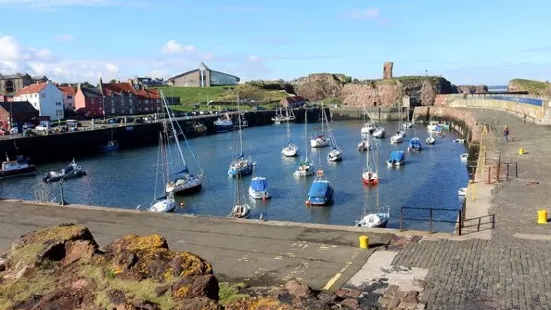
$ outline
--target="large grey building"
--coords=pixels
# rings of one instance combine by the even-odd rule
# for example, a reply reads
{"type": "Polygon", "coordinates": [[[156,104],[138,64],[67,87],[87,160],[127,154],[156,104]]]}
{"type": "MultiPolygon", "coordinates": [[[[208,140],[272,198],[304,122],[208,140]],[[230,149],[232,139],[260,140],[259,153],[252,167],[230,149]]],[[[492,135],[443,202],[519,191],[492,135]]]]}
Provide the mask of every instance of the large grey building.
{"type": "Polygon", "coordinates": [[[202,62],[198,69],[191,70],[170,78],[168,80],[168,84],[171,86],[194,87],[206,87],[228,85],[236,85],[240,80],[240,78],[236,76],[221,72],[212,70],[209,68],[202,62]]]}
{"type": "Polygon", "coordinates": [[[16,93],[21,89],[27,86],[35,83],[44,82],[48,81],[47,77],[43,76],[32,76],[25,74],[18,73],[11,75],[4,75],[0,74],[0,94],[12,94],[16,93]]]}

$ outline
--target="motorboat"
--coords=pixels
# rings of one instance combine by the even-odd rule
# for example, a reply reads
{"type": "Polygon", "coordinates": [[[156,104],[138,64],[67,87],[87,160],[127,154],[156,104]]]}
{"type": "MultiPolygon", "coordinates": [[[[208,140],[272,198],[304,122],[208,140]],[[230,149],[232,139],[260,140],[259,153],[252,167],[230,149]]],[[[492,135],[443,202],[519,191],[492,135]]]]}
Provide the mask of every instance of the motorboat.
{"type": "Polygon", "coordinates": [[[176,204],[174,197],[172,195],[168,195],[160,198],[155,202],[153,204],[148,210],[149,212],[164,213],[168,212],[172,212],[175,210],[176,204]]]}
{"type": "Polygon", "coordinates": [[[422,147],[420,139],[416,137],[415,137],[411,139],[408,146],[408,151],[415,151],[420,152],[422,149],[422,147]]]}
{"type": "Polygon", "coordinates": [[[378,212],[370,213],[369,213],[362,218],[356,225],[357,227],[370,228],[386,228],[388,221],[390,217],[389,208],[385,209],[387,210],[379,210],[378,212]]]}
{"type": "Polygon", "coordinates": [[[465,143],[465,139],[454,139],[453,142],[461,144],[464,144],[465,143]]]}
{"type": "Polygon", "coordinates": [[[37,169],[35,165],[29,163],[29,159],[24,157],[20,155],[16,157],[16,160],[12,161],[9,158],[6,153],[6,160],[2,162],[0,172],[0,179],[20,176],[31,175],[35,173],[37,169]]]}
{"type": "Polygon", "coordinates": [[[361,134],[364,135],[371,134],[376,130],[377,126],[374,124],[370,122],[368,122],[363,125],[361,129],[361,134]]]}
{"type": "Polygon", "coordinates": [[[390,155],[390,157],[387,161],[388,168],[389,167],[401,166],[405,164],[405,155],[404,151],[392,151],[390,155]]]}
{"type": "Polygon", "coordinates": [[[366,151],[370,149],[371,147],[371,146],[368,139],[361,139],[363,140],[359,142],[357,146],[358,151],[366,151]]]}
{"type": "Polygon", "coordinates": [[[221,133],[231,131],[233,128],[233,123],[230,116],[226,113],[223,117],[219,117],[216,121],[214,121],[215,130],[217,133],[221,133]]]}
{"type": "Polygon", "coordinates": [[[42,180],[47,183],[76,178],[81,177],[86,175],[87,173],[82,167],[76,164],[74,159],[68,166],[63,169],[59,171],[50,171],[42,180]]]}
{"type": "Polygon", "coordinates": [[[264,177],[256,177],[252,178],[251,183],[249,189],[249,196],[254,199],[266,199],[271,198],[271,195],[269,189],[268,191],[268,186],[267,179],[264,177]]]}
{"type": "Polygon", "coordinates": [[[465,187],[461,188],[458,191],[458,196],[466,196],[467,192],[468,189],[465,187]]]}
{"type": "Polygon", "coordinates": [[[299,147],[294,144],[290,142],[282,149],[281,154],[287,157],[293,157],[298,155],[299,147]]]}
{"type": "Polygon", "coordinates": [[[413,127],[413,123],[411,122],[405,122],[402,124],[402,128],[407,129],[411,128],[413,127]]]}
{"type": "Polygon", "coordinates": [[[207,133],[207,128],[203,123],[199,122],[198,123],[194,123],[192,126],[193,131],[194,131],[197,136],[204,135],[207,133]]]}
{"type": "Polygon", "coordinates": [[[377,128],[373,133],[373,137],[379,139],[384,139],[386,135],[386,131],[384,127],[377,127],[377,128]]]}
{"type": "Polygon", "coordinates": [[[391,144],[395,144],[402,143],[404,139],[405,136],[403,132],[401,131],[397,131],[395,135],[394,135],[390,138],[390,142],[391,144]]]}
{"type": "Polygon", "coordinates": [[[465,161],[467,161],[469,157],[469,154],[468,153],[464,153],[460,155],[460,160],[465,161]]]}
{"type": "Polygon", "coordinates": [[[115,152],[116,151],[119,149],[119,145],[118,141],[114,140],[110,140],[106,145],[102,145],[101,148],[103,153],[115,152]]]}
{"type": "Polygon", "coordinates": [[[307,203],[311,205],[327,205],[333,202],[333,198],[334,190],[331,185],[329,181],[325,178],[323,170],[318,170],[316,178],[312,184],[308,193],[308,198],[307,203]]]}

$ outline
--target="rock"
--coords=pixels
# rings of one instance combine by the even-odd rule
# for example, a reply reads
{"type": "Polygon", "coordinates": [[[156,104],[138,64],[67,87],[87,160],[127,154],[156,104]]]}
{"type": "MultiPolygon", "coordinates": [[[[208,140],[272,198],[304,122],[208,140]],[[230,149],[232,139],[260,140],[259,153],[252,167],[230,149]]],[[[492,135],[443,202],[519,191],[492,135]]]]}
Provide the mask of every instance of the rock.
{"type": "Polygon", "coordinates": [[[2,272],[6,270],[6,267],[5,262],[3,258],[0,258],[0,272],[2,272]]]}
{"type": "Polygon", "coordinates": [[[65,267],[66,266],[73,263],[77,261],[90,261],[97,250],[97,244],[91,242],[87,240],[84,241],[80,240],[76,241],[70,241],[65,244],[65,256],[62,263],[65,267]]]}
{"type": "Polygon", "coordinates": [[[418,302],[418,298],[419,292],[417,291],[408,291],[405,295],[403,299],[404,302],[409,303],[416,303],[418,302]]]}
{"type": "Polygon", "coordinates": [[[222,308],[221,306],[214,301],[208,298],[200,297],[196,297],[196,298],[181,300],[180,305],[172,309],[173,310],[221,310],[222,308]]]}
{"type": "Polygon", "coordinates": [[[119,304],[116,308],[116,310],[160,310],[161,308],[156,304],[152,302],[146,301],[137,301],[135,302],[128,302],[123,304],[119,304]]]}
{"type": "Polygon", "coordinates": [[[327,310],[331,309],[329,305],[320,300],[312,298],[296,298],[293,303],[293,307],[296,309],[317,310],[327,310]]]}
{"type": "Polygon", "coordinates": [[[162,286],[155,288],[155,293],[156,297],[159,297],[165,294],[171,288],[170,285],[164,285],[166,286],[162,286]]]}
{"type": "Polygon", "coordinates": [[[11,250],[14,251],[32,244],[41,244],[46,242],[59,241],[68,242],[66,241],[87,240],[96,245],[97,245],[91,233],[86,227],[70,223],[68,224],[62,224],[37,231],[30,232],[25,234],[15,241],[12,244],[11,250]]]}
{"type": "Polygon", "coordinates": [[[390,300],[390,301],[387,306],[388,308],[393,309],[397,307],[401,303],[401,299],[397,297],[392,297],[390,300]]]}
{"type": "Polygon", "coordinates": [[[384,294],[384,297],[392,297],[399,288],[397,285],[389,285],[387,289],[384,294]]]}
{"type": "Polygon", "coordinates": [[[258,310],[292,310],[293,308],[292,306],[286,305],[278,301],[271,298],[239,298],[241,299],[234,300],[225,305],[224,310],[247,310],[251,309],[258,310]]]}
{"type": "Polygon", "coordinates": [[[302,298],[306,298],[311,296],[312,295],[312,291],[310,287],[304,284],[302,284],[295,280],[291,280],[286,283],[284,287],[288,292],[296,297],[302,298]]]}
{"type": "Polygon", "coordinates": [[[348,293],[345,295],[348,297],[354,298],[358,298],[363,292],[359,290],[355,289],[349,289],[348,293]]]}
{"type": "Polygon", "coordinates": [[[183,278],[172,286],[172,297],[177,300],[188,299],[196,297],[206,297],[217,301],[219,297],[218,295],[219,291],[218,280],[212,275],[203,275],[205,276],[187,277],[183,278]]]}
{"type": "Polygon", "coordinates": [[[44,310],[67,309],[76,309],[87,308],[83,305],[92,305],[95,297],[91,295],[87,290],[77,289],[61,289],[53,292],[42,297],[40,301],[31,309],[36,310],[44,310]]]}
{"type": "Polygon", "coordinates": [[[286,290],[282,289],[278,289],[275,293],[270,294],[271,298],[272,298],[286,304],[292,304],[295,297],[295,296],[290,293],[286,290]]]}
{"type": "Polygon", "coordinates": [[[71,285],[71,288],[74,289],[83,289],[87,287],[89,283],[85,280],[83,279],[79,279],[71,285]]]}
{"type": "Polygon", "coordinates": [[[359,307],[359,303],[357,299],[351,298],[347,298],[341,302],[341,305],[351,309],[356,309],[359,307]]]}
{"type": "Polygon", "coordinates": [[[124,305],[124,304],[127,300],[125,293],[123,291],[116,289],[109,289],[111,290],[107,290],[106,293],[107,297],[112,304],[117,305],[124,305]]]}
{"type": "Polygon", "coordinates": [[[338,290],[335,293],[337,296],[343,298],[348,294],[349,290],[345,288],[342,288],[338,290]]]}
{"type": "Polygon", "coordinates": [[[317,299],[325,303],[326,304],[330,304],[334,302],[337,298],[337,297],[334,293],[326,292],[322,292],[317,295],[317,299]]]}

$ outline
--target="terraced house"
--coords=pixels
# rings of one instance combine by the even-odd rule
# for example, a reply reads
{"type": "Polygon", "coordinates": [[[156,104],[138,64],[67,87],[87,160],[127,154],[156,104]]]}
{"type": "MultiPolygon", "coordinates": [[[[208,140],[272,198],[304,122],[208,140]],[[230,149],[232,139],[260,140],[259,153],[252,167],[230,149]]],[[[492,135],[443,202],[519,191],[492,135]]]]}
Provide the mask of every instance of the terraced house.
{"type": "Polygon", "coordinates": [[[38,83],[27,86],[19,90],[13,97],[13,101],[27,101],[38,111],[40,116],[50,120],[59,120],[64,118],[63,96],[61,90],[49,81],[46,82],[38,83]]]}
{"type": "Polygon", "coordinates": [[[129,83],[103,83],[100,78],[99,90],[103,97],[103,107],[106,115],[130,115],[154,113],[162,111],[162,107],[161,98],[158,90],[146,88],[140,84],[133,85],[129,83]]]}

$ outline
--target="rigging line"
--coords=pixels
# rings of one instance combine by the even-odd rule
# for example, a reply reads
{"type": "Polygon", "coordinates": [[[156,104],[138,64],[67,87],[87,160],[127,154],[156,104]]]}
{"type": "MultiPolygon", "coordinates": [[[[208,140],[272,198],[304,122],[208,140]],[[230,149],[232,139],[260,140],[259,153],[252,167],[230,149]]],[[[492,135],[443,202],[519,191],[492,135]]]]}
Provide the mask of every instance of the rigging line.
{"type": "Polygon", "coordinates": [[[161,136],[161,132],[159,132],[159,147],[158,151],[156,172],[155,179],[155,188],[153,198],[153,202],[155,202],[157,193],[158,176],[160,157],[161,159],[161,142],[162,144],[161,136]]]}

